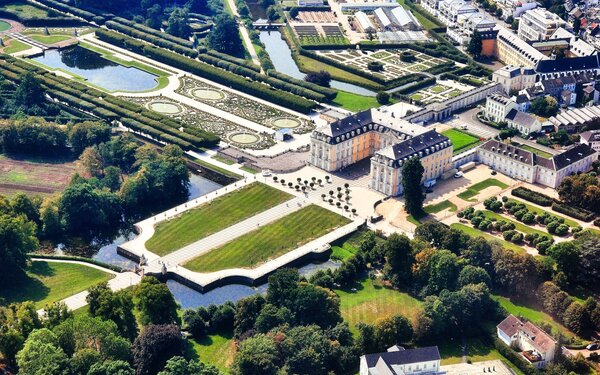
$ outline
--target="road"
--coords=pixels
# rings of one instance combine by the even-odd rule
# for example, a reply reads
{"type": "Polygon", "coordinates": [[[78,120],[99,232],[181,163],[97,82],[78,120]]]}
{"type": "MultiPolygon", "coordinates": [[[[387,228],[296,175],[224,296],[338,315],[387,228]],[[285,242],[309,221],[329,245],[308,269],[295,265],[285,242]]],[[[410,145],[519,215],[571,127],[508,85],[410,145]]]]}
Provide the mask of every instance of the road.
{"type": "MultiPolygon", "coordinates": [[[[252,43],[249,33],[243,21],[240,17],[237,7],[234,0],[227,0],[228,4],[232,11],[234,17],[236,18],[242,39],[244,44],[245,44],[246,48],[250,55],[254,64],[260,66],[261,66],[260,61],[252,43]]],[[[261,67],[261,72],[263,72],[261,67]]]]}

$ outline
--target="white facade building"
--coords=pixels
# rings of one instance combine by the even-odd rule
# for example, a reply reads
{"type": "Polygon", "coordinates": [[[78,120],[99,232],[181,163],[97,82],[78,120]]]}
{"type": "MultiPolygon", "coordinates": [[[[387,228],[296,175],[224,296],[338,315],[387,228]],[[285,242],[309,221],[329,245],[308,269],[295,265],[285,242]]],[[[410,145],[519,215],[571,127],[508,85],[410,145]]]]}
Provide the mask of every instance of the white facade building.
{"type": "Polygon", "coordinates": [[[507,65],[502,68],[495,71],[492,75],[492,81],[499,83],[502,85],[505,94],[508,94],[512,92],[517,92],[535,85],[536,79],[535,69],[531,68],[524,68],[511,65],[507,65]]]}
{"type": "Polygon", "coordinates": [[[523,40],[532,42],[548,40],[553,33],[560,27],[566,27],[568,24],[557,15],[548,11],[543,8],[537,8],[524,12],[519,21],[518,36],[523,40]]]}
{"type": "Polygon", "coordinates": [[[521,352],[521,356],[529,363],[538,368],[543,368],[550,362],[554,361],[556,355],[559,350],[557,341],[541,329],[530,322],[523,322],[511,314],[497,326],[497,335],[507,346],[516,346],[521,352]]]}
{"type": "Polygon", "coordinates": [[[360,361],[360,375],[390,375],[394,374],[411,375],[423,375],[436,374],[440,373],[440,364],[441,358],[437,346],[433,346],[413,349],[406,349],[397,346],[393,346],[383,353],[369,354],[361,356],[360,361]]]}
{"type": "Polygon", "coordinates": [[[580,143],[585,144],[589,146],[597,152],[600,152],[600,130],[593,130],[591,131],[587,131],[580,134],[580,143]]]}

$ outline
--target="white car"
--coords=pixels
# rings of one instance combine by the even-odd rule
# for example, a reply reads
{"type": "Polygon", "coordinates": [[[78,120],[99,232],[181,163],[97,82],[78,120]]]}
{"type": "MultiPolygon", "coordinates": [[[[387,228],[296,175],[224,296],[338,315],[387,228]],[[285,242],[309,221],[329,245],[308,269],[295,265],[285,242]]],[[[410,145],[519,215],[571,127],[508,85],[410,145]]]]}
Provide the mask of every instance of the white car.
{"type": "Polygon", "coordinates": [[[454,178],[459,178],[463,177],[464,173],[461,171],[458,172],[454,174],[454,178]]]}
{"type": "Polygon", "coordinates": [[[263,177],[267,177],[271,176],[272,173],[271,170],[270,170],[266,169],[268,170],[264,170],[262,171],[262,175],[263,177]]]}

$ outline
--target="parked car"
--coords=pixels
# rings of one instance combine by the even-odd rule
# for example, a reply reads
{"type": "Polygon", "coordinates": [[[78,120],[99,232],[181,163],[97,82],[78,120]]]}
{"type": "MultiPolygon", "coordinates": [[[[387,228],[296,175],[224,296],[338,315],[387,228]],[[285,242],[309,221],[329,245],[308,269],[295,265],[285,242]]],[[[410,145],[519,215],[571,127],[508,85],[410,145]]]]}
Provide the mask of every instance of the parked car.
{"type": "Polygon", "coordinates": [[[587,351],[588,350],[596,350],[600,349],[600,343],[592,343],[586,346],[587,351]]]}
{"type": "Polygon", "coordinates": [[[454,174],[454,178],[459,178],[463,177],[464,173],[461,171],[458,172],[454,174]]]}

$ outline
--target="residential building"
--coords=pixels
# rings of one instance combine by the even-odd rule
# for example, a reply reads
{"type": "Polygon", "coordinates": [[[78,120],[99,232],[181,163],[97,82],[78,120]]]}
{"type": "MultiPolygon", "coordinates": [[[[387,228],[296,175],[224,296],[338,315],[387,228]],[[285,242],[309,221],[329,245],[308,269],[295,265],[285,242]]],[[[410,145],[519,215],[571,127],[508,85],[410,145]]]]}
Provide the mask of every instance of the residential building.
{"type": "MultiPolygon", "coordinates": [[[[458,15],[457,22],[454,28],[448,28],[447,33],[448,36],[455,41],[463,45],[468,44],[474,32],[476,31],[482,35],[482,40],[489,40],[493,46],[496,36],[496,31],[492,32],[497,23],[478,11],[473,13],[467,13],[458,15]],[[489,38],[484,37],[488,34],[491,34],[489,38]]],[[[482,55],[493,55],[493,48],[486,48],[482,44],[482,55]]]]}
{"type": "Polygon", "coordinates": [[[590,170],[594,161],[598,159],[598,153],[586,144],[581,144],[574,146],[563,152],[550,158],[543,158],[530,151],[494,140],[489,140],[477,149],[477,159],[482,163],[489,166],[493,169],[514,178],[531,183],[538,183],[556,189],[564,179],[571,174],[590,170]]]}
{"type": "Polygon", "coordinates": [[[506,116],[504,120],[509,128],[513,128],[518,130],[521,134],[528,135],[532,133],[537,133],[541,132],[542,128],[542,124],[540,120],[535,116],[524,112],[522,112],[517,109],[512,109],[506,116]]]}
{"type": "Polygon", "coordinates": [[[422,0],[421,2],[421,6],[432,15],[437,17],[439,10],[439,5],[442,0],[422,0]]]}
{"type": "Polygon", "coordinates": [[[494,122],[498,123],[503,122],[506,117],[510,111],[517,108],[517,104],[509,98],[504,96],[500,94],[492,94],[486,98],[486,104],[484,112],[486,118],[494,122]]]}
{"type": "Polygon", "coordinates": [[[492,94],[486,100],[486,104],[484,112],[486,118],[497,123],[506,123],[508,127],[517,129],[521,133],[527,135],[531,133],[542,131],[542,124],[536,117],[519,110],[519,106],[513,98],[509,98],[499,94],[492,94]]]}
{"type": "Polygon", "coordinates": [[[538,368],[542,368],[554,360],[559,351],[558,342],[553,338],[537,326],[530,322],[523,322],[511,314],[497,326],[497,336],[507,345],[517,347],[521,352],[521,356],[529,363],[538,368]]]}
{"type": "Polygon", "coordinates": [[[476,13],[478,12],[477,8],[471,5],[470,1],[460,0],[444,0],[439,3],[439,7],[438,14],[440,21],[450,27],[455,27],[457,24],[458,16],[470,13],[476,13]]]}
{"type": "Polygon", "coordinates": [[[305,7],[322,6],[324,5],[324,1],[322,0],[297,0],[297,5],[300,7],[305,7]]]}
{"type": "Polygon", "coordinates": [[[554,125],[555,131],[564,130],[570,133],[576,133],[580,132],[582,127],[595,123],[600,122],[600,106],[591,106],[587,107],[578,108],[562,111],[548,120],[554,125]]]}
{"type": "Polygon", "coordinates": [[[498,59],[508,65],[523,67],[533,67],[539,62],[548,59],[548,57],[527,43],[512,32],[504,28],[500,28],[497,37],[496,55],[498,59]]]}
{"type": "Polygon", "coordinates": [[[589,131],[586,131],[580,134],[580,143],[585,144],[589,146],[594,150],[597,152],[600,152],[600,130],[593,130],[589,131]]]}
{"type": "Polygon", "coordinates": [[[552,34],[560,27],[566,27],[567,23],[556,14],[550,12],[543,8],[536,8],[524,12],[520,18],[518,31],[518,35],[522,40],[531,42],[536,41],[541,41],[549,39],[552,34]]]}
{"type": "Polygon", "coordinates": [[[598,51],[593,46],[583,40],[584,39],[577,38],[571,41],[570,50],[571,54],[578,57],[596,55],[598,51]]]}
{"type": "Polygon", "coordinates": [[[363,355],[360,359],[360,375],[391,375],[395,374],[402,375],[431,375],[440,373],[440,364],[441,358],[437,346],[433,346],[413,349],[407,349],[397,346],[392,346],[387,352],[363,355]]]}
{"type": "Polygon", "coordinates": [[[309,163],[315,166],[330,172],[344,168],[366,158],[371,158],[371,170],[370,187],[384,194],[392,196],[402,194],[402,166],[409,158],[418,157],[424,168],[424,181],[438,178],[451,167],[452,145],[449,139],[437,133],[399,118],[385,107],[360,112],[316,129],[311,136],[311,151],[309,163]]]}
{"type": "Polygon", "coordinates": [[[545,59],[538,61],[535,67],[535,70],[538,76],[538,80],[544,80],[561,77],[585,74],[594,77],[598,76],[600,72],[600,56],[596,55],[588,56],[560,59],[545,59]]]}
{"type": "Polygon", "coordinates": [[[504,89],[504,93],[507,94],[525,89],[534,85],[536,80],[536,75],[533,68],[525,68],[512,65],[508,65],[495,71],[492,76],[492,81],[500,83],[504,89]]]}

